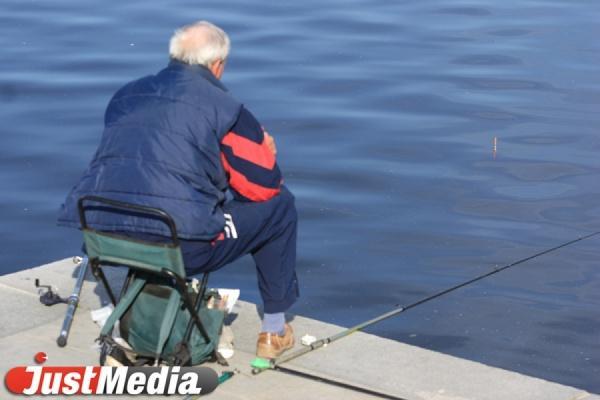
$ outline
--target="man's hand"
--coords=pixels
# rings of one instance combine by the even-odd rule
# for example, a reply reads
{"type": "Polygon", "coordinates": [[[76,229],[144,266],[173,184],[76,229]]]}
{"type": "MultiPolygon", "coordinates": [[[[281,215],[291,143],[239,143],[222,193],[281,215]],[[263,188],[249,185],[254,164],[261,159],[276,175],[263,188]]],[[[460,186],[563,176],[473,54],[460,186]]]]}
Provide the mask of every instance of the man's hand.
{"type": "Polygon", "coordinates": [[[272,136],[265,130],[264,131],[264,135],[265,139],[264,140],[266,141],[267,145],[273,154],[275,155],[277,154],[277,150],[275,142],[272,136]]]}

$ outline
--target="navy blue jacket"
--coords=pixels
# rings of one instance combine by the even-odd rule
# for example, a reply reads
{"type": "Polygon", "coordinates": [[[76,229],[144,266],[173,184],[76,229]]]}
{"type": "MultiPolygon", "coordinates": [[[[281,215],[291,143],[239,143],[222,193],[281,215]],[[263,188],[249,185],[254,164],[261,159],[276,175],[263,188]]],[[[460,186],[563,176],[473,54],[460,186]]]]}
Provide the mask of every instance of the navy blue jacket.
{"type": "MultiPolygon", "coordinates": [[[[105,116],[105,127],[99,147],[87,170],[68,195],[60,210],[58,224],[78,228],[77,200],[84,195],[91,194],[136,204],[158,207],[168,212],[175,220],[180,237],[187,239],[211,240],[223,230],[224,218],[221,210],[228,182],[220,157],[220,142],[237,120],[242,106],[232,97],[207,68],[200,66],[192,66],[172,60],[168,67],[158,73],[127,84],[116,93],[108,105],[105,116]]],[[[110,231],[130,231],[168,235],[168,230],[160,222],[141,218],[133,215],[112,215],[100,212],[89,212],[88,223],[95,228],[110,231]]]]}

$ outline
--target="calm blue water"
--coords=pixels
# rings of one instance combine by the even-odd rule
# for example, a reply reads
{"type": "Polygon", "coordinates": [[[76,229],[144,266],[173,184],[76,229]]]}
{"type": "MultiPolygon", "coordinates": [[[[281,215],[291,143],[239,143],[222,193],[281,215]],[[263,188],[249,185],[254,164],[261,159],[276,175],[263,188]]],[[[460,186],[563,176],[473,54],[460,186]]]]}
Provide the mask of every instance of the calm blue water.
{"type": "MultiPolygon", "coordinates": [[[[285,179],[295,193],[300,214],[299,259],[302,298],[292,311],[343,325],[351,325],[481,273],[600,228],[600,41],[600,5],[597,1],[489,0],[244,2],[240,1],[145,1],[3,0],[0,9],[0,220],[0,273],[7,273],[79,253],[80,235],[54,226],[56,209],[90,160],[101,133],[104,108],[112,93],[126,81],[157,71],[165,65],[167,40],[175,27],[202,17],[219,23],[232,35],[233,50],[223,82],[253,111],[276,138],[285,179]]],[[[416,345],[594,391],[600,393],[600,239],[591,239],[532,261],[371,328],[371,332],[416,345]]],[[[214,284],[242,288],[244,299],[257,301],[256,279],[249,259],[229,267],[212,279],[214,284]]]]}

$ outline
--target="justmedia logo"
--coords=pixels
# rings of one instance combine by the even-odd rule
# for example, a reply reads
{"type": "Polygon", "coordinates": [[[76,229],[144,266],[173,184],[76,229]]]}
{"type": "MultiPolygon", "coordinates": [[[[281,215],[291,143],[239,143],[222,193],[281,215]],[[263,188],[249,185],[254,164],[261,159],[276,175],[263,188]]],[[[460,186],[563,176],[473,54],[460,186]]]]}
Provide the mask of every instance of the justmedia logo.
{"type": "MultiPolygon", "coordinates": [[[[5,377],[5,386],[11,393],[26,395],[193,395],[206,394],[214,391],[218,384],[218,374],[213,370],[206,367],[116,367],[86,366],[38,366],[18,366],[9,370],[5,377]]],[[[34,360],[39,364],[43,364],[47,359],[46,353],[40,352],[35,355],[34,360]]]]}

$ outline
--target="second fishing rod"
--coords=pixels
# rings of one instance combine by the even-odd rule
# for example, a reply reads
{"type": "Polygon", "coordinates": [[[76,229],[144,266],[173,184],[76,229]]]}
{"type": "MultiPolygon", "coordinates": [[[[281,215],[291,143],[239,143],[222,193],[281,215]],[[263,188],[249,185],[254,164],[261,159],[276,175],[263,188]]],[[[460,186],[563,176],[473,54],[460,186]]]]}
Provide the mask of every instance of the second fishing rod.
{"type": "Polygon", "coordinates": [[[401,306],[367,321],[361,323],[328,337],[315,341],[311,345],[271,360],[267,360],[259,358],[255,359],[252,363],[252,374],[258,374],[266,370],[277,370],[279,365],[290,361],[310,352],[326,346],[330,343],[343,338],[374,324],[402,313],[430,301],[505,270],[557,250],[600,234],[600,231],[598,231],[561,244],[516,261],[504,266],[495,268],[486,273],[431,295],[406,306],[401,306]]]}

